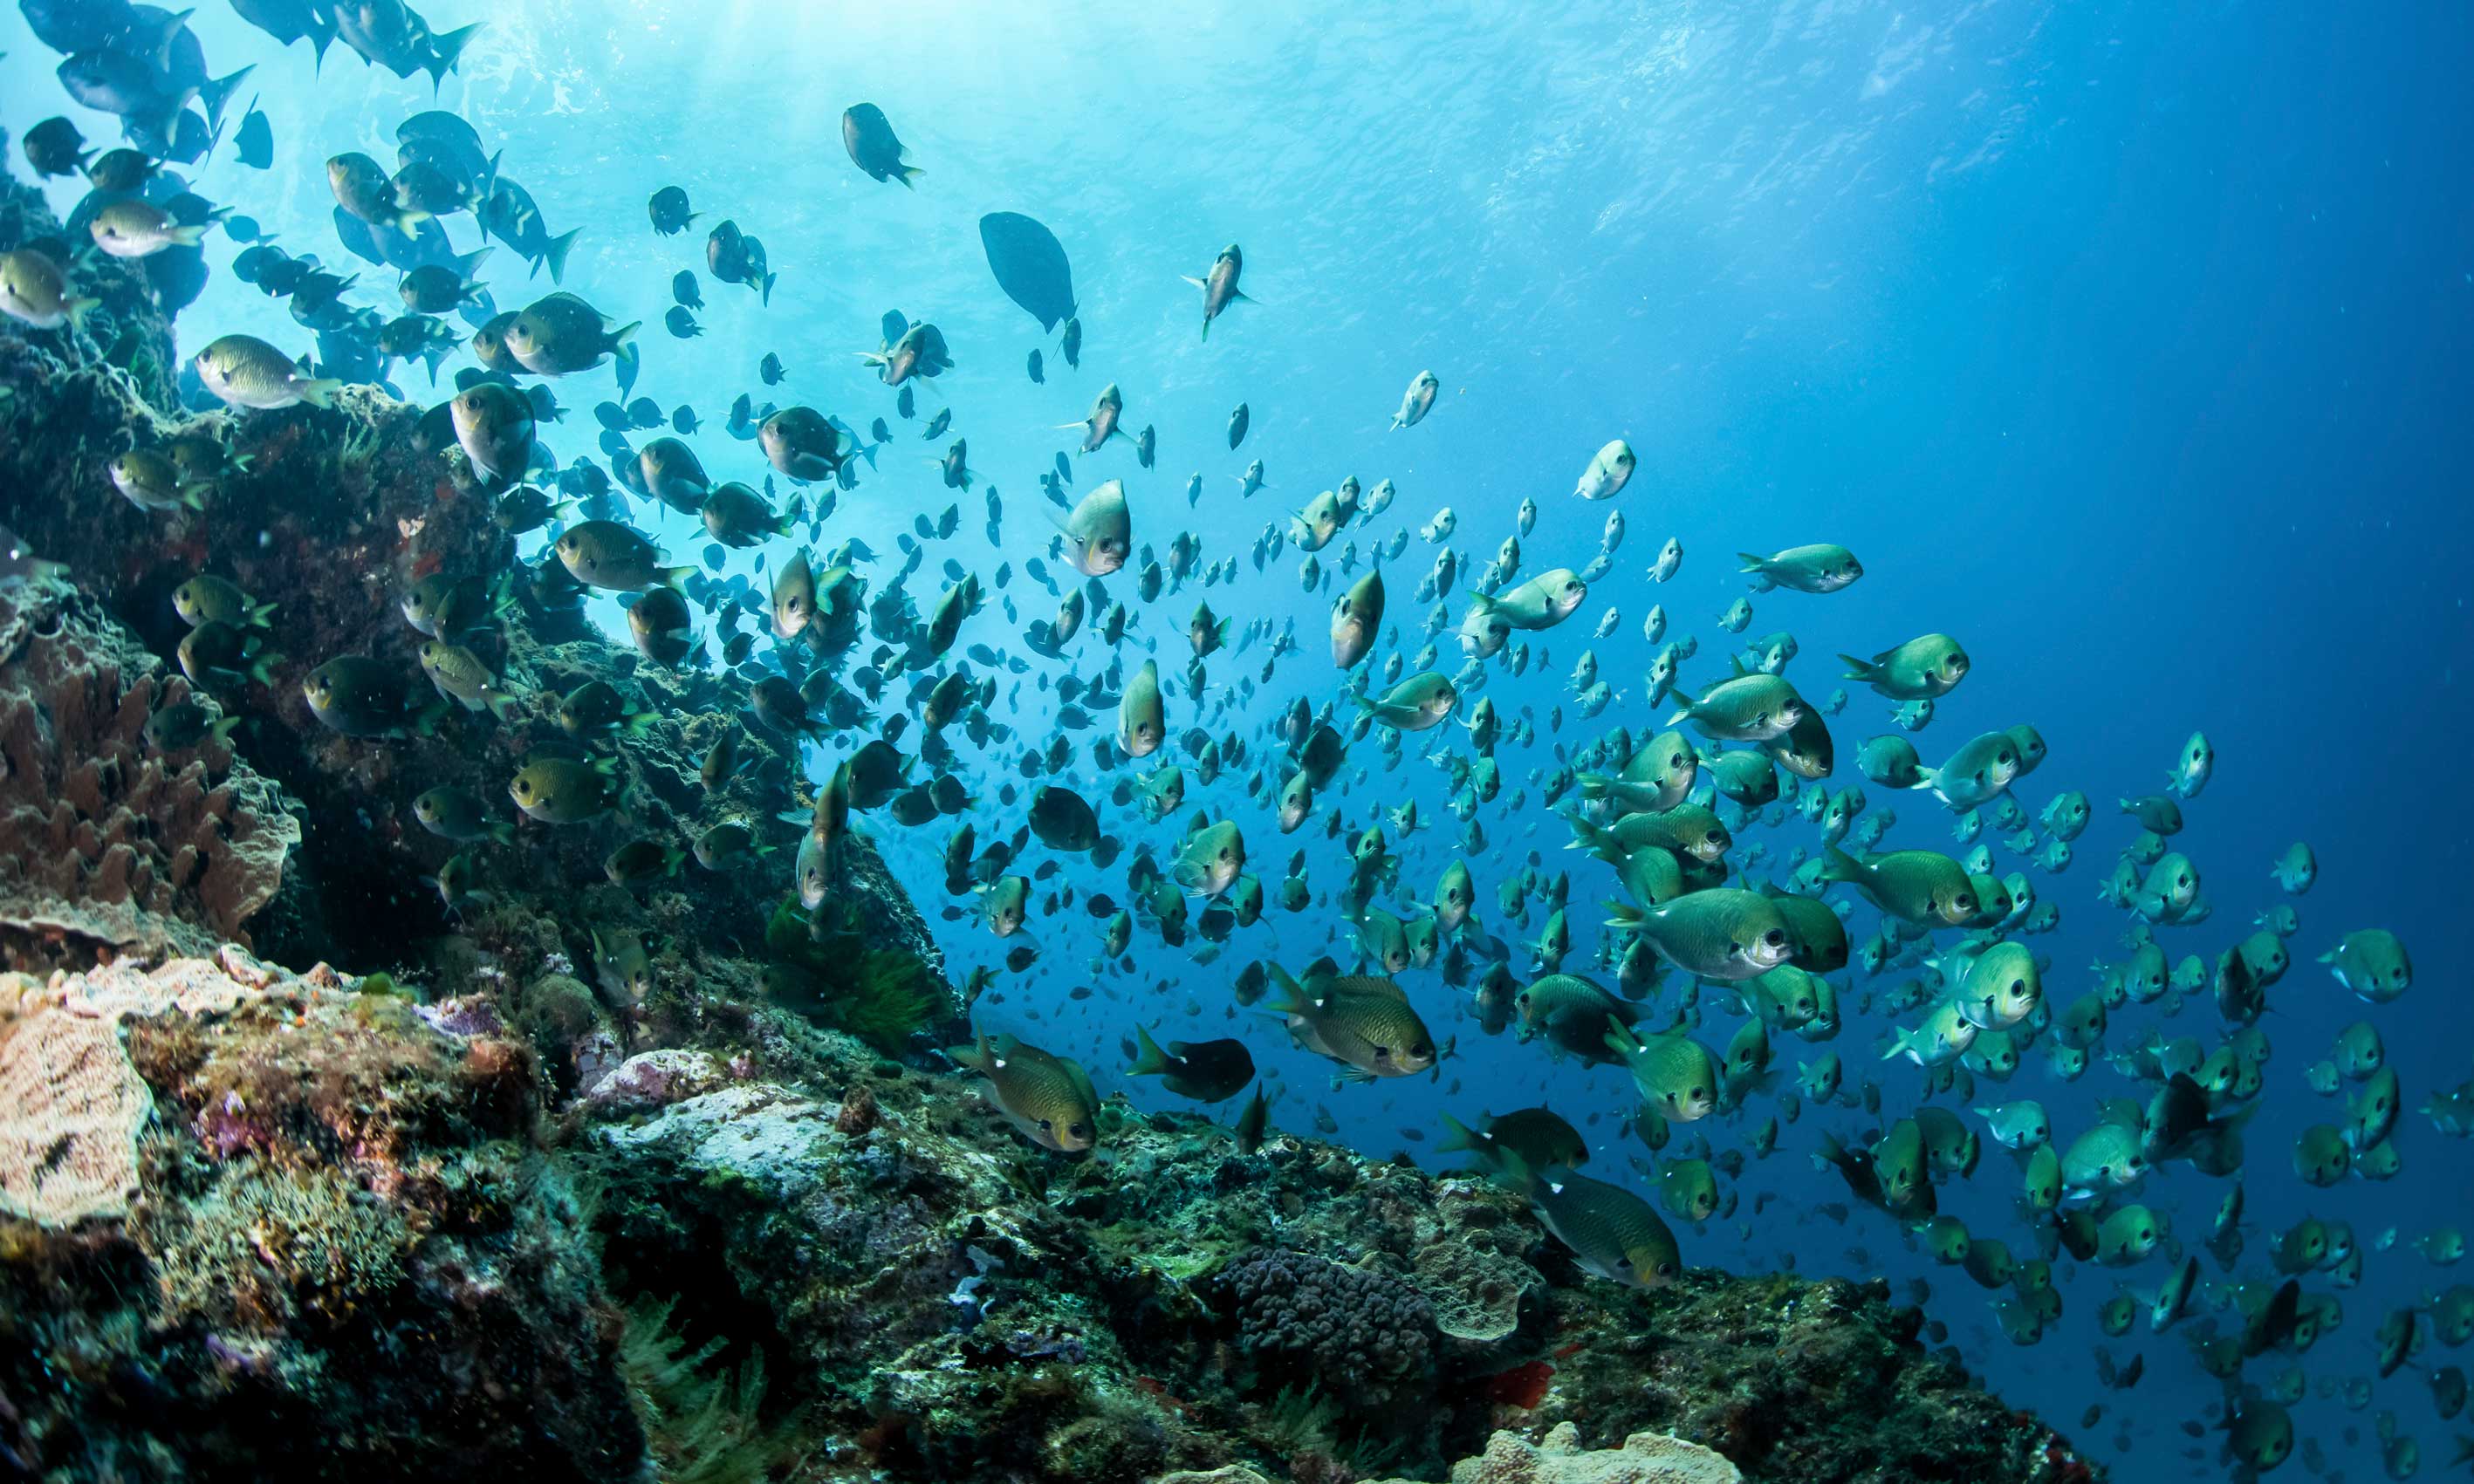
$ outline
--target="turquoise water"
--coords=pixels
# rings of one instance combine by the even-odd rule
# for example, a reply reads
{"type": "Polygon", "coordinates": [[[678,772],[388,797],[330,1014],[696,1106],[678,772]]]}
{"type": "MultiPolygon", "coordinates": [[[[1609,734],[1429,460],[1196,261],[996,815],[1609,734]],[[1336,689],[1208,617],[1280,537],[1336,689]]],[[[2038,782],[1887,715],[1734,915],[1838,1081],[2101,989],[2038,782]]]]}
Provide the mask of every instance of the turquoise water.
{"type": "MultiPolygon", "coordinates": [[[[1029,655],[1021,630],[1055,600],[1022,573],[1049,535],[1038,475],[1111,380],[1158,433],[1157,467],[1121,443],[1074,461],[1073,491],[1127,480],[1139,543],[1198,537],[1238,580],[1146,604],[1127,656],[1185,664],[1184,621],[1198,596],[1238,620],[1295,623],[1300,648],[1247,695],[1266,645],[1214,659],[1207,700],[1171,696],[1171,735],[1200,722],[1252,755],[1182,811],[1238,818],[1264,883],[1302,846],[1318,905],[1273,910],[1206,964],[1139,926],[1129,959],[1094,969],[1101,923],[1077,908],[1033,915],[1040,960],[983,1004],[981,1020],[1084,1057],[1105,1091],[1176,1106],[1118,1046],[1138,1019],[1163,1040],[1243,1037],[1281,1091],[1273,1121],[1433,1163],[1437,1118],[1546,1101],[1589,1136],[1602,1177],[1651,1158],[1623,1125],[1629,1078],[1488,1036],[1429,968],[1401,979],[1437,1035],[1459,1037],[1439,1079],[1338,1088],[1227,986],[1249,959],[1350,958],[1336,892],[1346,838],[1281,836],[1244,787],[1278,745],[1262,729],[1290,699],[1338,698],[1323,654],[1336,588],[1301,584],[1294,549],[1257,570],[1248,551],[1266,525],[1352,473],[1398,501],[1340,539],[1408,548],[1385,564],[1406,652],[1432,547],[1413,534],[1450,505],[1469,579],[1534,498],[1523,577],[1597,552],[1609,509],[1627,526],[1611,571],[1523,676],[1492,671],[1482,692],[1537,737],[1504,767],[1480,844],[1446,811],[1448,781],[1412,740],[1337,802],[1351,830],[1414,799],[1431,826],[1402,843],[1400,883],[1422,898],[1456,855],[1522,974],[1545,908],[1503,921],[1496,887],[1532,859],[1570,874],[1578,970],[1613,873],[1564,848],[1539,778],[1615,723],[1652,728],[1641,699],[1653,601],[1701,643],[1687,684],[1715,680],[1733,637],[1714,619],[1746,589],[1730,554],[1829,539],[1867,575],[1843,594],[1757,594],[1746,639],[1781,628],[1802,646],[1787,674],[1808,698],[1842,683],[1831,660],[1934,630],[1966,644],[1974,668],[1915,741],[1928,761],[1977,730],[2031,723],[2050,759],[2015,791],[2031,814],[2066,787],[2098,809],[2059,875],[2028,871],[2060,927],[2032,939],[2058,1007],[2092,985],[2129,919],[2095,899],[2133,826],[2112,802],[2161,787],[2183,739],[2204,729],[2220,759],[2175,842],[2201,867],[2214,915],[2164,941],[2212,958],[2285,900],[2268,865],[2290,840],[2311,843],[2320,874],[2265,1023],[2275,1051],[2247,1134],[2251,1275],[2274,1234],[2307,1211],[2397,1247],[2369,1253],[2343,1323],[2299,1363],[2301,1433],[2348,1477],[2383,1468],[2377,1417],[2419,1438],[2435,1472],[2463,1423],[2441,1423],[2422,1369],[2373,1380],[2373,1330],[2388,1312],[2459,1279],[2405,1245],[2436,1225],[2473,1223],[2467,1150],[2413,1110],[2474,1073],[2456,1004],[2466,960],[2468,348],[2474,348],[2474,227],[2460,66],[2474,35],[2461,9],[2400,7],[2299,20],[2270,7],[947,7],[508,4],[431,19],[487,23],[434,99],[339,49],[279,48],[218,2],[190,22],[218,76],[249,61],[274,167],[236,163],[227,146],[188,174],[296,251],[348,259],[321,162],[347,149],[393,162],[396,124],[432,106],[456,110],[540,204],[550,228],[583,228],[564,282],[620,319],[645,321],[639,395],[697,411],[719,477],[757,477],[762,459],[720,424],[740,391],[895,434],[826,539],[857,536],[885,555],[922,513],[961,505],[911,594],[927,607],[945,560],[1015,575],[963,629],[1023,658],[998,716],[1018,735],[966,746],[982,843],[1017,823],[1029,785],[1014,766],[1055,725],[1038,683],[1106,663],[1086,636],[1071,667],[1029,655]],[[2338,1028],[2368,1017],[2384,1034],[2407,1106],[2400,1178],[2311,1191],[2288,1155],[2302,1127],[2337,1111],[2304,1084],[2338,1028]],[[1085,337],[1079,371],[990,279],[977,223],[986,211],[1036,216],[1069,252],[1085,337]],[[660,324],[679,270],[726,215],[764,240],[772,299],[705,279],[701,336],[674,340],[660,324]],[[958,362],[906,420],[859,355],[889,308],[934,321],[958,362]],[[2416,958],[2415,990],[2376,1009],[2311,961],[2356,928],[2386,926],[2416,958]],[[874,102],[924,170],[915,191],[861,175],[840,148],[842,108],[874,102]],[[1181,276],[1234,240],[1247,255],[1243,303],[1200,337],[1199,294],[1181,276]],[[1639,457],[1630,487],[1605,505],[1571,485],[1594,448],[1620,437],[1639,457]],[[918,428],[950,406],[979,478],[949,492],[918,428]],[[1592,648],[1618,700],[1594,722],[1579,717],[1564,679],[1592,648]],[[643,214],[654,189],[678,184],[704,216],[687,235],[656,236],[643,214]],[[1390,431],[1402,387],[1430,367],[1442,379],[1431,416],[1390,431]],[[1686,561],[1654,587],[1642,569],[1670,536],[1686,561]],[[981,534],[989,484],[1002,491],[1002,539],[981,534]],[[1240,499],[1235,475],[1259,457],[1269,489],[1240,499]],[[777,352],[788,376],[766,390],[755,374],[777,352]]],[[[2104,1342],[2095,1311],[2119,1279],[2150,1289],[2167,1270],[2079,1265],[2062,1281],[2066,1312],[2032,1348],[1807,1159],[1819,1134],[1880,1121],[1851,1110],[1807,1112],[1724,1184],[1734,1216],[1679,1231],[1688,1263],[1930,1281],[1928,1310],[1991,1384],[2070,1430],[2125,1479],[2180,1478],[2217,1446],[2180,1431],[2220,1394],[2173,1333],[2104,1342]],[[2108,1392],[2089,1352],[2147,1358],[2136,1389],[2108,1392]]],[[[1911,1104],[1917,1069],[1873,1049],[1895,1017],[1878,993],[1913,972],[1842,975],[1849,1083],[1875,1078],[1890,1116],[1911,1104]]],[[[180,320],[184,345],[244,331],[309,348],[279,304],[225,271],[180,320]]],[[[2102,1063],[2066,1084],[2041,1057],[1980,1100],[2042,1098],[2058,1128],[2140,1089],[2102,1063]]],[[[14,12],[0,17],[0,120],[18,132],[66,103],[14,12]]],[[[2006,1156],[1950,1184],[1942,1208],[2025,1250],[2006,1156]]],[[[947,825],[867,824],[934,921],[947,825]]],[[[2196,1251],[2225,1185],[2180,1165],[2143,1198],[2196,1251]]],[[[1897,845],[1962,852],[1929,799],[1865,786],[1897,845]]],[[[592,455],[607,369],[558,382],[560,462],[592,455]]],[[[2118,1013],[2105,1049],[2222,1030],[2203,995],[2166,1022],[2158,1006],[2118,1013]]],[[[1105,827],[1166,857],[1175,824],[1147,825],[1107,794],[1078,734],[1075,767],[1105,827]]],[[[1004,953],[969,916],[936,924],[957,978],[1004,953]]],[[[1739,834],[1782,879],[1814,827],[1795,818],[1739,834]]],[[[1831,787],[1888,705],[1852,685],[1831,787]]],[[[547,289],[502,247],[481,274],[503,308],[547,289]]],[[[705,538],[690,517],[639,505],[678,562],[705,538]]],[[[1742,1148],[1762,1110],[1678,1132],[1742,1148]]],[[[1127,898],[1121,865],[1068,864],[1084,887],[1127,898]]],[[[1705,992],[1703,1041],[1721,1046],[1739,1020],[1705,992]]],[[[359,299],[393,310],[392,274],[361,265],[359,299]]],[[[1781,1038],[1783,1088],[1817,1048],[1781,1038]]],[[[417,367],[395,385],[424,405],[442,398],[417,367]]],[[[469,217],[449,222],[458,250],[477,245],[469,217]]]]}

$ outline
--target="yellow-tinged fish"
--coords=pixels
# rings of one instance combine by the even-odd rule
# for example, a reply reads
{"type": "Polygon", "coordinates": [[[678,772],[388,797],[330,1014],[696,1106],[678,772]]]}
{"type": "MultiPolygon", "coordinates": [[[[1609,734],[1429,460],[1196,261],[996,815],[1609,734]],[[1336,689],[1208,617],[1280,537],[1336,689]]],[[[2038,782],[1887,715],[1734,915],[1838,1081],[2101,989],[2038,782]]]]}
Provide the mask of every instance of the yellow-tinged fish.
{"type": "Polygon", "coordinates": [[[995,1105],[1024,1135],[1044,1148],[1073,1154],[1095,1147],[1099,1137],[1099,1099],[1089,1078],[1079,1064],[1031,1045],[1008,1034],[991,1039],[981,1030],[975,1046],[952,1048],[949,1053],[958,1064],[981,1072],[987,1079],[995,1105]]]}
{"type": "Polygon", "coordinates": [[[1583,1269],[1611,1281],[1644,1289],[1664,1288],[1682,1276],[1681,1250],[1672,1232],[1644,1200],[1623,1188],[1561,1168],[1533,1169],[1516,1152],[1506,1149],[1500,1156],[1506,1181],[1527,1197],[1538,1219],[1570,1251],[1583,1269]]]}
{"type": "Polygon", "coordinates": [[[1369,976],[1315,976],[1304,986],[1277,965],[1266,965],[1279,991],[1271,1009],[1284,1018],[1298,1045],[1344,1064],[1359,1076],[1374,1078],[1410,1075],[1435,1066],[1438,1055],[1431,1035],[1399,988],[1390,979],[1369,976]]]}

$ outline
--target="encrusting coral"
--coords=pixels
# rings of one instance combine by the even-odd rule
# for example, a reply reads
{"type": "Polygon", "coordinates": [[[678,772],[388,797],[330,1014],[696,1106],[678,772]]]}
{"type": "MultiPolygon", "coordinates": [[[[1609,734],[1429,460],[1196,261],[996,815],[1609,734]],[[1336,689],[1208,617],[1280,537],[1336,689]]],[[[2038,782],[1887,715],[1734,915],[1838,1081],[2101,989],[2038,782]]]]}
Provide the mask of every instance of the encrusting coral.
{"type": "Polygon", "coordinates": [[[138,1185],[137,1140],[153,1111],[151,1095],[124,1051],[114,1023],[66,1009],[18,976],[24,986],[10,1013],[0,1015],[0,1210],[55,1228],[93,1219],[124,1217],[138,1185]]]}

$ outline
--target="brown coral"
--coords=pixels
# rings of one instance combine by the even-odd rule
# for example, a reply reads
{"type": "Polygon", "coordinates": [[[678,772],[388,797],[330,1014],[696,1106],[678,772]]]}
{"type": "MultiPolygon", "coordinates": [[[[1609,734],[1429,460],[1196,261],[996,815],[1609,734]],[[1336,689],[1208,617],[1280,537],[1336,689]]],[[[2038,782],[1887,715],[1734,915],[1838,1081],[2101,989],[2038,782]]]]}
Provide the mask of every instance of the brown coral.
{"type": "Polygon", "coordinates": [[[30,575],[0,581],[0,925],[22,935],[21,950],[62,942],[76,945],[76,956],[120,951],[206,953],[226,940],[248,941],[243,923],[274,898],[301,826],[283,808],[279,790],[213,740],[176,754],[154,749],[143,732],[155,709],[189,700],[189,684],[124,633],[93,601],[56,582],[30,575]]]}

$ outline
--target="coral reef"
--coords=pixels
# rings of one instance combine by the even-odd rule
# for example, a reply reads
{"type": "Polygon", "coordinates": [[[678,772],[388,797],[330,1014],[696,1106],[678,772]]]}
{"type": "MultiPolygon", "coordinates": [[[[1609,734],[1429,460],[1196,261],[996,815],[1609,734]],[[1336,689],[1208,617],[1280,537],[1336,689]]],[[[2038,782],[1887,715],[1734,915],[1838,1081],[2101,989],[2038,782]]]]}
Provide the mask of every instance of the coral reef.
{"type": "MultiPolygon", "coordinates": [[[[699,665],[656,666],[526,589],[473,642],[514,701],[502,712],[450,710],[428,734],[367,740],[325,729],[300,683],[324,659],[368,655],[424,685],[400,600],[413,582],[508,571],[513,550],[486,493],[419,409],[360,386],[325,407],[190,416],[177,404],[171,333],[135,273],[102,264],[105,306],[80,333],[0,324],[0,522],[67,573],[12,576],[1,610],[0,947],[50,976],[0,983],[0,1471],[40,1477],[392,1479],[994,1479],[1098,1484],[1149,1479],[1647,1478],[1710,1460],[1627,1435],[1668,1432],[1714,1450],[1753,1479],[2029,1483],[2088,1477],[2066,1443],[1918,1344],[1921,1318],[1874,1286],[1696,1272],[1657,1294],[1589,1280],[1506,1191],[1274,1132],[1250,1150],[1201,1117],[1103,1107],[1099,1148],[1073,1159],[1031,1147],[940,1053],[961,1008],[918,914],[862,836],[842,845],[818,915],[784,907],[789,850],[726,869],[605,870],[614,850],[643,838],[671,850],[725,821],[786,836],[802,793],[792,739],[746,717],[744,682],[699,665]],[[171,594],[200,573],[281,603],[263,681],[212,677],[230,735],[158,753],[147,721],[193,698],[170,664],[185,631],[171,594]],[[608,761],[622,811],[556,826],[506,812],[507,781],[527,757],[552,751],[608,761]],[[140,511],[106,476],[114,454],[180,440],[219,449],[226,467],[203,511],[140,511]],[[429,885],[460,848],[421,826],[412,801],[449,785],[492,803],[509,828],[463,843],[478,874],[451,908],[429,885]],[[616,738],[567,736],[559,698],[599,681],[651,719],[616,738]],[[746,766],[704,769],[726,741],[746,766]]],[[[0,182],[0,249],[60,230],[33,192],[0,182]]]]}
{"type": "MultiPolygon", "coordinates": [[[[454,988],[476,974],[527,979],[552,961],[590,968],[595,928],[642,936],[653,963],[654,1002],[627,1007],[626,1051],[668,1044],[707,1030],[674,986],[745,976],[764,961],[767,925],[788,880],[790,850],[718,871],[693,865],[625,887],[605,877],[605,858],[635,838],[685,845],[714,825],[737,820],[787,834],[775,817],[797,808],[793,740],[747,718],[745,682],[697,665],[668,670],[605,639],[576,607],[542,607],[522,583],[495,626],[468,640],[520,702],[504,719],[451,707],[432,735],[361,740],[327,730],[309,711],[300,682],[320,663],[346,654],[377,658],[427,694],[401,598],[415,581],[508,571],[515,546],[458,448],[434,446],[419,410],[372,386],[346,387],[331,406],[189,416],[106,360],[92,337],[0,324],[1,437],[12,477],[0,483],[0,519],[32,552],[64,565],[89,626],[116,621],[126,632],[91,641],[134,670],[142,656],[172,657],[186,632],[171,595],[202,573],[279,603],[265,681],[227,685],[212,699],[239,729],[203,750],[279,782],[307,831],[315,882],[251,925],[254,946],[280,962],[332,961],[454,988]],[[558,724],[561,698],[596,680],[653,719],[621,741],[593,746],[616,764],[619,811],[592,822],[553,826],[514,815],[507,784],[525,760],[543,752],[586,753],[558,724]],[[180,439],[212,443],[228,462],[204,511],[143,511],[116,492],[106,471],[115,454],[180,439]],[[413,800],[440,785],[466,789],[510,818],[512,840],[474,845],[481,894],[457,916],[425,885],[460,848],[417,824],[413,800]],[[742,766],[712,787],[699,775],[709,751],[733,736],[742,766]]],[[[920,1025],[948,1024],[959,1008],[922,922],[863,837],[837,851],[835,884],[870,948],[888,952],[849,981],[878,1043],[894,1050],[920,1025]]],[[[237,916],[201,935],[133,943],[115,922],[101,924],[102,943],[195,954],[242,936],[237,919],[265,904],[261,894],[213,880],[237,916]]],[[[0,251],[59,230],[34,191],[0,179],[0,251]]],[[[856,1002],[837,982],[830,996],[845,1018],[856,1002]]],[[[133,733],[146,720],[143,706],[116,723],[133,733]]],[[[163,705],[188,690],[167,678],[163,705]]]]}
{"type": "Polygon", "coordinates": [[[1634,1431],[1674,1431],[1722,1452],[1752,1478],[2060,1480],[2079,1464],[2053,1433],[2003,1406],[1917,1342],[1921,1315],[1892,1307],[1881,1286],[1699,1273],[1657,1295],[1581,1279],[1516,1201],[1482,1183],[1424,1175],[1280,1134],[1245,1156],[1226,1131],[1191,1118],[1105,1109],[1102,1149],[1079,1162],[1038,1154],[939,1077],[883,1069],[845,1042],[788,1038],[759,1056],[779,1081],[746,1081],[597,1132],[606,1278],[624,1290],[697,1274],[678,1311],[705,1332],[735,1335],[809,1405],[810,1425],[846,1454],[899,1476],[1115,1479],[1245,1465],[1266,1477],[1436,1476],[1503,1425],[1540,1430],[1572,1422],[1613,1443],[1634,1431]],[[1470,1341],[1442,1331],[1439,1314],[1517,1314],[1505,1334],[1470,1341]],[[864,1093],[870,1121],[846,1127],[842,1114],[864,1093]]]}
{"type": "Polygon", "coordinates": [[[249,943],[245,923],[275,898],[301,830],[277,789],[211,734],[168,751],[147,730],[157,713],[190,702],[190,684],[115,626],[89,598],[39,573],[0,579],[0,945],[20,967],[118,951],[203,953],[227,941],[249,943]]]}
{"type": "MultiPolygon", "coordinates": [[[[626,1472],[644,1447],[614,1353],[619,1325],[588,1262],[590,1202],[535,1142],[541,1078],[522,1044],[434,1030],[404,998],[373,985],[348,989],[330,970],[297,976],[248,965],[246,979],[202,960],[98,985],[65,974],[45,988],[0,1052],[48,1025],[72,1024],[108,1040],[155,1113],[123,1220],[90,1220],[73,1230],[0,1219],[0,1452],[28,1473],[174,1480],[252,1472],[300,1477],[467,1477],[486,1464],[556,1478],[614,1478],[626,1472]]],[[[13,1147],[44,1113],[0,1104],[0,1147],[13,1147]]]]}

